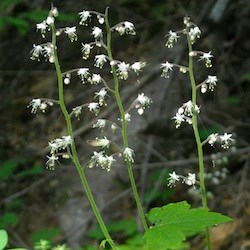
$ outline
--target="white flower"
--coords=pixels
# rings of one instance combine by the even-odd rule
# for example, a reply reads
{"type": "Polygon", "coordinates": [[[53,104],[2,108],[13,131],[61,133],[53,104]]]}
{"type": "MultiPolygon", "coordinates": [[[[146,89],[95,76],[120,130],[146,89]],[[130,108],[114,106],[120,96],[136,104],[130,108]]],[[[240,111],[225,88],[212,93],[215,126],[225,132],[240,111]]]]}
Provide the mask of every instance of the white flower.
{"type": "Polygon", "coordinates": [[[209,85],[209,88],[212,92],[217,84],[218,79],[217,76],[214,76],[208,75],[208,77],[206,81],[206,83],[210,84],[209,85]]]}
{"type": "Polygon", "coordinates": [[[168,34],[168,39],[165,45],[165,46],[169,48],[173,48],[173,43],[174,45],[175,41],[176,43],[179,37],[175,31],[174,33],[171,29],[168,34]]]}
{"type": "Polygon", "coordinates": [[[58,161],[59,158],[53,154],[51,156],[47,156],[48,160],[47,160],[46,164],[50,170],[54,170],[55,162],[58,161]]]}
{"type": "Polygon", "coordinates": [[[95,58],[95,66],[99,68],[102,68],[105,62],[107,62],[106,55],[102,54],[98,55],[96,55],[95,58]]]}
{"type": "Polygon", "coordinates": [[[121,35],[125,34],[125,33],[130,35],[134,35],[136,34],[134,24],[130,22],[126,21],[122,23],[121,23],[116,26],[115,30],[118,31],[119,34],[121,35]]]}
{"type": "Polygon", "coordinates": [[[110,142],[106,137],[102,138],[96,138],[93,140],[89,140],[88,142],[91,146],[96,147],[100,147],[104,148],[109,146],[110,142]]]}
{"type": "Polygon", "coordinates": [[[101,74],[93,74],[92,76],[91,83],[96,84],[100,83],[102,80],[101,76],[99,75],[101,74]]]}
{"type": "Polygon", "coordinates": [[[89,44],[82,44],[82,50],[81,48],[82,54],[82,58],[84,59],[88,59],[90,54],[90,52],[93,47],[94,46],[92,46],[89,44]]]}
{"type": "Polygon", "coordinates": [[[78,106],[74,108],[73,107],[72,112],[75,116],[75,117],[79,118],[80,115],[82,110],[82,106],[78,106]]]}
{"type": "MultiPolygon", "coordinates": [[[[196,104],[195,109],[194,106],[191,100],[189,100],[189,101],[183,104],[182,107],[183,110],[185,115],[190,116],[191,116],[192,118],[193,114],[194,109],[197,114],[198,113],[200,112],[200,109],[196,104]]],[[[180,113],[180,110],[179,111],[180,113]]]]}
{"type": "Polygon", "coordinates": [[[48,59],[50,63],[54,63],[54,47],[52,43],[47,43],[43,48],[43,54],[46,60],[47,59],[48,59]]]}
{"type": "Polygon", "coordinates": [[[33,48],[30,53],[31,53],[31,57],[30,58],[31,60],[35,60],[40,61],[40,55],[43,55],[43,47],[40,45],[35,45],[34,43],[33,48]]]}
{"type": "Polygon", "coordinates": [[[42,21],[42,22],[37,24],[36,26],[37,30],[40,30],[41,34],[42,37],[45,38],[45,34],[48,27],[47,23],[45,22],[47,21],[42,21]]]}
{"type": "Polygon", "coordinates": [[[201,93],[206,93],[207,91],[208,86],[207,85],[206,83],[202,83],[201,88],[201,93]]]}
{"type": "Polygon", "coordinates": [[[50,148],[51,148],[51,153],[52,155],[59,150],[65,149],[73,143],[73,141],[71,137],[72,136],[62,136],[62,138],[57,138],[53,140],[48,143],[50,148]]]}
{"type": "Polygon", "coordinates": [[[92,16],[91,15],[89,11],[84,11],[77,13],[80,15],[80,19],[81,19],[79,23],[81,24],[79,25],[86,25],[87,27],[87,23],[88,19],[92,16]]]}
{"type": "Polygon", "coordinates": [[[131,117],[132,116],[128,113],[125,113],[125,119],[126,121],[130,121],[131,117]]]}
{"type": "Polygon", "coordinates": [[[99,110],[100,108],[98,103],[92,102],[93,103],[89,103],[88,106],[89,111],[94,113],[96,116],[99,112],[99,110]]]}
{"type": "Polygon", "coordinates": [[[31,101],[28,106],[28,107],[32,107],[31,112],[32,113],[36,114],[34,113],[36,113],[38,108],[40,108],[42,102],[41,99],[38,98],[36,99],[31,100],[31,101]]]}
{"type": "Polygon", "coordinates": [[[66,36],[67,34],[70,39],[72,41],[70,42],[77,41],[76,26],[72,26],[74,27],[66,27],[64,33],[65,31],[66,36]]]}
{"type": "Polygon", "coordinates": [[[169,78],[169,72],[173,70],[173,64],[172,64],[167,61],[164,63],[162,63],[160,68],[162,69],[162,73],[161,76],[167,78],[169,78]]]}
{"type": "Polygon", "coordinates": [[[214,133],[210,135],[209,134],[208,140],[208,142],[212,147],[217,140],[218,138],[218,133],[214,133]]]}
{"type": "Polygon", "coordinates": [[[101,24],[103,24],[105,21],[104,17],[100,15],[97,15],[98,22],[101,24]]]}
{"type": "Polygon", "coordinates": [[[175,183],[180,180],[180,176],[178,175],[174,172],[171,174],[170,172],[168,180],[169,181],[168,186],[171,187],[175,186],[175,183]]]}
{"type": "Polygon", "coordinates": [[[104,119],[98,119],[94,125],[93,123],[93,128],[97,128],[101,129],[105,127],[106,125],[106,120],[104,119]]]}
{"type": "Polygon", "coordinates": [[[130,35],[135,35],[136,33],[135,32],[135,28],[133,23],[126,21],[124,23],[125,32],[130,35]]]}
{"type": "Polygon", "coordinates": [[[91,162],[90,167],[94,166],[92,165],[94,164],[98,164],[96,165],[101,167],[101,168],[106,170],[109,171],[111,170],[111,167],[112,163],[116,160],[112,157],[114,156],[110,156],[104,155],[104,152],[102,151],[100,152],[94,152],[94,154],[91,159],[92,160],[92,164],[91,162]]]}
{"type": "Polygon", "coordinates": [[[101,38],[102,36],[102,29],[99,29],[101,28],[94,26],[96,27],[93,27],[92,31],[93,30],[91,34],[93,35],[95,39],[101,38]]]}
{"type": "Polygon", "coordinates": [[[189,34],[191,42],[192,43],[194,43],[198,37],[199,38],[200,38],[201,30],[200,31],[199,27],[195,26],[194,28],[190,28],[189,34]]]}
{"type": "Polygon", "coordinates": [[[54,17],[50,16],[48,16],[46,20],[46,22],[48,25],[52,25],[54,22],[54,17]]]}
{"type": "Polygon", "coordinates": [[[99,105],[102,106],[105,102],[105,97],[107,94],[107,92],[105,88],[102,88],[99,92],[95,92],[96,96],[95,94],[95,98],[98,97],[99,99],[99,105]]]}
{"type": "Polygon", "coordinates": [[[130,148],[126,147],[123,152],[123,156],[124,156],[126,161],[134,162],[133,155],[134,157],[134,151],[130,148]]]}
{"type": "Polygon", "coordinates": [[[146,63],[144,62],[136,62],[131,65],[131,69],[137,74],[139,74],[139,72],[140,72],[142,68],[146,66],[146,63]]]}
{"type": "Polygon", "coordinates": [[[145,107],[149,106],[149,104],[153,101],[148,97],[143,94],[145,93],[140,93],[142,94],[138,94],[138,96],[136,100],[135,101],[135,108],[139,109],[138,110],[139,115],[142,115],[144,112],[145,107]]]}
{"type": "Polygon", "coordinates": [[[80,68],[77,72],[77,73],[80,77],[82,82],[84,82],[84,80],[88,77],[89,73],[89,69],[87,68],[80,68]]]}
{"type": "Polygon", "coordinates": [[[223,133],[225,134],[221,136],[219,136],[219,137],[221,141],[222,145],[220,146],[225,149],[230,148],[228,147],[232,144],[230,143],[234,140],[230,137],[232,137],[232,134],[223,133]]]}
{"type": "Polygon", "coordinates": [[[191,174],[192,173],[188,173],[188,175],[184,180],[185,184],[189,185],[190,186],[195,185],[196,181],[196,177],[195,173],[191,174]]]}
{"type": "Polygon", "coordinates": [[[185,116],[181,114],[180,115],[177,111],[176,115],[171,119],[174,119],[175,120],[176,128],[179,128],[181,124],[181,123],[185,121],[185,116]]]}
{"type": "Polygon", "coordinates": [[[129,64],[124,63],[126,62],[122,62],[118,64],[118,68],[117,70],[118,76],[121,80],[122,79],[126,80],[128,77],[129,64]]]}
{"type": "Polygon", "coordinates": [[[204,61],[205,63],[205,65],[207,68],[212,67],[211,59],[213,56],[211,53],[211,51],[207,53],[203,53],[202,57],[201,55],[199,61],[204,61]]]}

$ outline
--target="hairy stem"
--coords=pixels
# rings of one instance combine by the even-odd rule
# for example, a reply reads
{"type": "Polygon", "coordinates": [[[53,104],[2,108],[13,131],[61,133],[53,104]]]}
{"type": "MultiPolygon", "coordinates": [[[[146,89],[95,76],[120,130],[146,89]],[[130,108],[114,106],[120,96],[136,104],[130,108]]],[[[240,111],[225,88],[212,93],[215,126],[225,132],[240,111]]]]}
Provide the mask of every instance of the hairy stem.
{"type": "Polygon", "coordinates": [[[63,82],[62,73],[59,62],[57,52],[56,33],[54,25],[51,26],[52,30],[52,41],[54,52],[54,63],[57,75],[58,84],[59,98],[59,104],[63,114],[66,123],[68,134],[72,139],[73,141],[71,145],[72,157],[72,159],[76,167],[86,194],[92,209],[98,222],[107,242],[109,243],[112,249],[118,249],[115,245],[108,231],[100,213],[94,199],[92,194],[87,180],[85,175],[84,170],[80,163],[78,156],[76,146],[73,137],[73,131],[72,124],[69,112],[67,110],[64,99],[64,95],[63,82]]]}
{"type": "MultiPolygon", "coordinates": [[[[192,89],[192,100],[193,108],[192,125],[196,142],[198,155],[199,165],[200,190],[202,199],[202,204],[204,209],[208,210],[206,194],[206,191],[204,177],[204,166],[203,151],[202,144],[199,133],[198,129],[197,114],[195,108],[197,104],[197,90],[196,85],[193,68],[193,60],[192,56],[190,56],[189,57],[189,76],[192,89]]],[[[208,250],[211,250],[210,236],[209,229],[210,228],[206,228],[206,238],[208,250]]],[[[192,44],[189,35],[187,31],[187,37],[189,52],[189,56],[190,52],[193,52],[192,44]]]]}
{"type": "MultiPolygon", "coordinates": [[[[125,116],[125,111],[122,102],[119,89],[119,81],[117,75],[116,69],[115,69],[114,65],[111,65],[111,69],[113,76],[115,87],[115,97],[119,110],[121,118],[122,124],[122,132],[123,144],[124,148],[128,148],[128,141],[127,128],[125,116]]],[[[126,160],[127,168],[132,189],[140,217],[145,231],[148,230],[148,226],[146,220],[140,200],[138,192],[136,185],[131,162],[128,160],[126,160]]],[[[105,14],[105,22],[107,30],[107,50],[108,56],[111,61],[113,60],[113,57],[111,45],[111,32],[109,23],[108,18],[108,9],[107,7],[105,14]]]]}

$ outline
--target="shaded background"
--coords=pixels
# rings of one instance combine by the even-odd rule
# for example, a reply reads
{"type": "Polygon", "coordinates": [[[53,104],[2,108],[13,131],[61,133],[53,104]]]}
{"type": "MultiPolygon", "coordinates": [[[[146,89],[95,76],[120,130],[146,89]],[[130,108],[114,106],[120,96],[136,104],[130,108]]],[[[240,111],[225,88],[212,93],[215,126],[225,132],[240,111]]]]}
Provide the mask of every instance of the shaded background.
{"type": "MultiPolygon", "coordinates": [[[[215,179],[208,179],[207,183],[211,198],[208,203],[211,209],[229,215],[235,219],[234,223],[216,228],[212,233],[214,249],[248,249],[250,245],[249,240],[249,172],[250,104],[250,63],[249,59],[250,45],[249,34],[250,1],[213,0],[209,1],[175,1],[119,0],[117,1],[55,1],[54,5],[58,7],[61,17],[58,22],[62,27],[75,25],[78,21],[77,13],[83,10],[95,10],[103,12],[106,6],[110,6],[110,21],[114,26],[118,21],[129,20],[135,24],[137,33],[136,37],[124,37],[114,36],[113,46],[115,57],[128,62],[143,60],[149,63],[140,78],[132,77],[122,83],[122,93],[127,107],[136,98],[138,91],[144,92],[153,99],[153,106],[141,118],[132,113],[133,120],[129,126],[131,136],[130,143],[136,152],[136,168],[137,181],[145,208],[163,205],[169,202],[186,199],[197,207],[201,204],[196,194],[181,185],[172,190],[167,189],[167,173],[173,170],[184,174],[190,171],[197,171],[196,150],[190,127],[184,125],[177,131],[171,119],[179,106],[190,98],[190,90],[187,77],[175,71],[168,80],[160,78],[159,64],[167,60],[183,64],[187,63],[187,49],[184,41],[180,41],[173,50],[168,50],[164,47],[167,31],[181,28],[183,18],[187,13],[202,30],[202,39],[194,46],[196,50],[208,51],[212,50],[214,56],[213,67],[208,70],[197,64],[197,82],[202,81],[209,74],[218,76],[219,82],[215,92],[203,95],[198,99],[202,109],[200,116],[200,133],[203,139],[211,132],[232,133],[237,140],[232,149],[226,152],[218,148],[205,147],[206,163],[207,172],[211,173],[215,179]],[[211,154],[216,163],[214,168],[211,160],[211,154]],[[226,172],[226,179],[222,173],[226,172]]],[[[27,107],[30,100],[37,97],[55,98],[57,93],[56,80],[53,65],[31,61],[29,55],[32,46],[43,41],[34,26],[45,18],[50,7],[50,1],[3,0],[0,4],[0,91],[1,100],[0,111],[0,164],[1,226],[8,228],[11,244],[32,248],[32,242],[40,238],[51,238],[55,243],[66,242],[73,247],[89,244],[96,244],[98,236],[87,237],[90,228],[94,228],[95,221],[89,208],[73,166],[62,164],[53,173],[45,169],[47,142],[63,134],[65,130],[59,110],[53,108],[44,114],[32,115],[27,107]]],[[[110,174],[95,168],[88,173],[92,188],[106,221],[134,220],[136,213],[125,169],[122,162],[118,162],[110,174]]],[[[78,42],[72,44],[67,37],[59,37],[59,49],[61,64],[63,70],[79,67],[93,67],[93,56],[87,61],[83,61],[80,54],[81,42],[91,42],[90,28],[95,24],[94,20],[88,28],[78,27],[78,42]]],[[[85,141],[96,136],[91,127],[96,118],[91,114],[85,113],[79,121],[75,121],[76,137],[82,161],[87,161],[93,150],[85,141]]],[[[66,100],[70,109],[80,103],[90,101],[98,88],[83,87],[76,78],[73,83],[66,88],[66,100]]],[[[117,119],[117,108],[111,102],[101,115],[110,119],[117,119]]],[[[114,233],[114,238],[119,242],[123,242],[131,235],[124,229],[114,233]]],[[[195,237],[190,243],[192,249],[203,249],[202,237],[195,237]]],[[[103,74],[109,79],[108,71],[104,69],[103,74]]],[[[120,138],[113,135],[113,139],[119,142],[120,138]]]]}

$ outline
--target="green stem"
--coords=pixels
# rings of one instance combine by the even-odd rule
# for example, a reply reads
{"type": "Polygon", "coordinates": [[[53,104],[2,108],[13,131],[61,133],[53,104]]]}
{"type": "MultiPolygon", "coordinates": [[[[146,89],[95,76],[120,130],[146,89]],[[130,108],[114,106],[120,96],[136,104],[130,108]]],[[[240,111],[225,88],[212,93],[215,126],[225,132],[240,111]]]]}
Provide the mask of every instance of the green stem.
{"type": "Polygon", "coordinates": [[[118,249],[115,245],[108,231],[96,204],[92,194],[87,180],[85,175],[84,170],[80,163],[78,156],[76,146],[73,137],[73,132],[71,119],[68,111],[67,110],[64,99],[64,93],[63,84],[62,71],[61,71],[57,53],[56,40],[56,34],[54,25],[51,26],[52,30],[52,42],[54,50],[53,52],[54,54],[54,63],[56,70],[58,82],[59,100],[60,107],[64,116],[64,118],[66,122],[68,134],[72,139],[73,141],[71,147],[72,155],[72,159],[76,167],[81,180],[81,182],[86,193],[88,199],[90,203],[92,209],[98,222],[105,237],[107,241],[110,245],[112,249],[118,249]]]}
{"type": "MultiPolygon", "coordinates": [[[[127,149],[128,145],[127,126],[125,116],[125,111],[122,102],[119,89],[119,81],[117,75],[116,69],[115,69],[114,65],[111,65],[111,69],[113,76],[115,87],[115,98],[117,103],[121,118],[122,124],[122,131],[123,145],[125,149],[126,147],[127,149]]],[[[140,217],[145,231],[148,230],[148,226],[146,220],[140,200],[138,192],[136,185],[134,176],[131,163],[128,159],[126,163],[130,181],[132,189],[140,217]]],[[[108,9],[107,7],[105,14],[105,22],[107,30],[107,50],[108,56],[111,61],[113,60],[113,57],[111,45],[111,31],[108,19],[108,9]]]]}
{"type": "MultiPolygon", "coordinates": [[[[189,76],[191,84],[192,90],[192,100],[193,108],[192,125],[195,137],[197,147],[199,163],[199,170],[200,184],[200,188],[202,200],[202,204],[204,209],[208,210],[206,194],[206,191],[204,177],[204,168],[203,151],[202,144],[199,133],[198,129],[197,114],[195,108],[197,104],[197,91],[193,68],[193,60],[192,56],[189,56],[189,76]]],[[[209,229],[210,228],[206,228],[206,238],[208,250],[211,250],[210,236],[209,229]]],[[[189,53],[193,51],[192,44],[188,33],[187,35],[187,39],[188,43],[189,53]]]]}

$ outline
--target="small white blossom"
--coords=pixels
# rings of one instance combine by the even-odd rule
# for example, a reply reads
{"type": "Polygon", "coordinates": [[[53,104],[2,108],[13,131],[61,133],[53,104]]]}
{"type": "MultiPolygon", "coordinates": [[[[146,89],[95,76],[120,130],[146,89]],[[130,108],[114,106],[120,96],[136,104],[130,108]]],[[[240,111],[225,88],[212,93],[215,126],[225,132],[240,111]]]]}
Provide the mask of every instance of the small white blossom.
{"type": "Polygon", "coordinates": [[[62,136],[62,138],[57,138],[53,140],[48,143],[51,150],[51,153],[52,155],[59,150],[63,150],[65,149],[72,144],[73,140],[72,140],[71,136],[62,136]]]}
{"type": "Polygon", "coordinates": [[[201,93],[203,93],[203,94],[207,92],[208,87],[206,83],[202,83],[201,88],[201,93]]]}
{"type": "Polygon", "coordinates": [[[199,38],[200,38],[201,32],[201,31],[198,26],[193,27],[195,28],[190,28],[189,33],[190,38],[191,42],[192,43],[194,43],[198,37],[199,38]]]}
{"type": "Polygon", "coordinates": [[[201,55],[199,61],[204,61],[205,65],[207,68],[212,67],[212,65],[211,58],[214,56],[210,53],[212,53],[211,51],[207,53],[203,53],[202,57],[201,55]]]}
{"type": "Polygon", "coordinates": [[[94,46],[92,46],[89,44],[82,44],[82,50],[81,48],[82,54],[82,58],[84,59],[88,59],[90,54],[90,52],[93,47],[94,46]]]}
{"type": "Polygon", "coordinates": [[[80,113],[81,115],[82,107],[83,106],[78,106],[74,108],[73,107],[72,112],[75,116],[75,117],[79,119],[80,113]]]}
{"type": "Polygon", "coordinates": [[[167,78],[169,78],[169,72],[173,70],[173,64],[172,64],[167,61],[164,63],[162,63],[160,68],[162,69],[162,73],[161,76],[167,78]]]}
{"type": "Polygon", "coordinates": [[[98,119],[94,125],[93,123],[93,128],[96,128],[101,129],[105,127],[106,125],[106,120],[104,119],[98,119]]]}
{"type": "Polygon", "coordinates": [[[95,92],[96,96],[95,94],[95,98],[98,97],[99,99],[99,105],[102,106],[105,102],[105,97],[107,94],[107,92],[105,88],[102,88],[99,92],[95,92]]]}
{"type": "Polygon", "coordinates": [[[130,121],[131,117],[132,116],[128,113],[125,113],[125,119],[126,121],[130,121]]]}
{"type": "Polygon", "coordinates": [[[136,62],[131,65],[131,69],[137,74],[139,74],[139,73],[143,67],[144,68],[146,65],[146,63],[144,62],[136,62]]]}
{"type": "Polygon", "coordinates": [[[191,174],[193,173],[188,173],[188,175],[184,180],[185,184],[189,185],[190,186],[195,185],[196,181],[196,174],[195,173],[191,174]]]}
{"type": "Polygon", "coordinates": [[[95,58],[95,66],[99,68],[102,68],[105,62],[107,62],[107,60],[106,55],[102,54],[98,55],[96,55],[95,58]]]}
{"type": "Polygon", "coordinates": [[[52,16],[48,16],[46,20],[46,22],[49,26],[50,25],[54,24],[54,17],[52,16]]]}
{"type": "Polygon", "coordinates": [[[124,156],[126,161],[134,162],[133,155],[134,157],[134,153],[133,149],[126,147],[123,152],[123,156],[124,156]]]}
{"type": "Polygon", "coordinates": [[[96,116],[99,112],[100,108],[98,103],[92,102],[93,103],[89,103],[88,106],[89,111],[94,113],[96,116]]]}
{"type": "Polygon", "coordinates": [[[136,34],[134,24],[130,22],[126,21],[122,23],[121,23],[116,26],[115,30],[121,35],[125,34],[125,33],[129,35],[134,35],[136,34]]]}
{"type": "Polygon", "coordinates": [[[74,27],[66,27],[64,33],[65,31],[66,36],[67,34],[68,36],[69,37],[71,42],[76,41],[77,41],[76,26],[72,26],[74,27]]]}
{"type": "Polygon", "coordinates": [[[101,24],[103,24],[105,21],[104,17],[100,15],[97,15],[98,22],[101,24]]]}
{"type": "Polygon", "coordinates": [[[91,15],[89,11],[84,11],[77,13],[80,15],[80,19],[81,19],[79,23],[81,24],[79,25],[83,25],[87,26],[89,24],[87,23],[88,19],[92,16],[91,15]]]}
{"type": "Polygon", "coordinates": [[[37,30],[40,30],[41,34],[42,37],[45,38],[45,34],[47,29],[48,29],[48,25],[47,25],[46,21],[42,21],[42,22],[37,24],[36,26],[37,30]]]}
{"type": "Polygon", "coordinates": [[[31,57],[30,58],[31,60],[35,60],[40,61],[40,55],[43,55],[43,47],[40,45],[35,45],[34,43],[33,48],[30,53],[31,53],[31,57]]]}
{"type": "Polygon", "coordinates": [[[225,134],[221,136],[219,136],[219,137],[221,141],[222,145],[220,146],[225,149],[229,148],[233,140],[231,137],[232,137],[232,134],[223,133],[225,134]]]}
{"type": "Polygon", "coordinates": [[[52,43],[47,43],[43,48],[43,54],[46,60],[49,60],[50,63],[54,63],[54,47],[52,43]]]}
{"type": "Polygon", "coordinates": [[[57,162],[59,158],[53,154],[51,156],[47,156],[48,160],[47,160],[46,164],[50,170],[54,170],[55,168],[54,169],[55,163],[56,162],[57,162]]]}
{"type": "Polygon", "coordinates": [[[91,83],[96,84],[100,83],[102,80],[102,78],[100,74],[93,74],[91,79],[91,83]]]}
{"type": "Polygon", "coordinates": [[[118,64],[118,68],[117,70],[118,76],[121,80],[122,79],[126,80],[128,77],[128,71],[130,66],[124,62],[122,62],[118,64]]]}
{"type": "Polygon", "coordinates": [[[206,81],[206,84],[207,82],[209,84],[209,88],[212,92],[217,84],[218,80],[217,76],[214,76],[208,75],[208,77],[206,81]]]}
{"type": "Polygon", "coordinates": [[[31,100],[31,101],[28,106],[29,108],[31,106],[32,107],[31,112],[32,113],[36,114],[34,113],[36,113],[38,108],[40,108],[42,102],[41,99],[38,98],[36,99],[31,100]]]}
{"type": "Polygon", "coordinates": [[[218,133],[214,133],[210,135],[209,134],[208,140],[208,142],[212,147],[217,140],[218,138],[218,133]]]}
{"type": "Polygon", "coordinates": [[[82,82],[84,82],[84,80],[88,77],[89,73],[89,68],[80,68],[77,72],[77,73],[80,77],[82,82]]]}
{"type": "Polygon", "coordinates": [[[174,33],[171,29],[168,34],[168,39],[165,45],[165,46],[169,48],[173,48],[173,44],[176,43],[179,37],[175,31],[174,33]]]}
{"type": "Polygon", "coordinates": [[[103,138],[96,138],[93,140],[89,140],[88,142],[91,146],[96,147],[100,147],[104,148],[109,146],[110,142],[110,140],[109,140],[105,137],[103,138]]]}
{"type": "Polygon", "coordinates": [[[174,172],[172,173],[169,174],[168,182],[169,180],[168,186],[171,187],[175,186],[175,183],[180,180],[180,176],[178,175],[174,172]]]}
{"type": "Polygon", "coordinates": [[[112,157],[114,156],[108,156],[104,154],[104,152],[100,151],[102,152],[94,152],[94,154],[91,159],[92,160],[92,164],[91,162],[90,167],[91,167],[96,164],[96,165],[101,167],[101,168],[106,170],[109,171],[111,170],[111,167],[112,163],[116,160],[112,157]]]}
{"type": "Polygon", "coordinates": [[[171,119],[174,119],[175,120],[176,128],[179,128],[181,124],[181,123],[185,121],[185,116],[181,114],[180,115],[177,111],[176,115],[171,119]]]}
{"type": "Polygon", "coordinates": [[[103,34],[102,33],[102,29],[99,29],[101,28],[94,26],[96,27],[93,27],[92,31],[93,30],[91,34],[93,35],[95,39],[97,39],[101,38],[103,34]]]}
{"type": "Polygon", "coordinates": [[[145,96],[144,93],[140,93],[142,94],[138,94],[138,96],[136,100],[135,101],[135,108],[139,109],[138,110],[139,115],[142,115],[144,112],[145,107],[148,107],[149,105],[152,101],[149,97],[145,96]]]}

